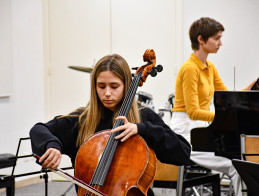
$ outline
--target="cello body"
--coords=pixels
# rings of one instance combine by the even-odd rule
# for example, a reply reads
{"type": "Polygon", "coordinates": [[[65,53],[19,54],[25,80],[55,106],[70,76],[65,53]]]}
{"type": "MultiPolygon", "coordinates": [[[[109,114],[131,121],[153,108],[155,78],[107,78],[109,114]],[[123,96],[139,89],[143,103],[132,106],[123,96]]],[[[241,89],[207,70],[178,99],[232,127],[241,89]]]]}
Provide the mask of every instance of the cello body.
{"type": "MultiPolygon", "coordinates": [[[[123,143],[114,138],[123,131],[110,133],[109,129],[95,134],[83,143],[77,153],[77,156],[75,162],[75,177],[80,180],[89,185],[94,189],[99,191],[104,194],[110,196],[130,196],[147,195],[148,188],[150,187],[154,179],[156,171],[156,156],[153,150],[148,146],[143,138],[138,135],[133,135],[123,143]]],[[[156,73],[162,71],[161,67],[155,66],[156,62],[156,57],[155,52],[151,49],[147,49],[143,55],[143,59],[146,64],[140,67],[138,67],[127,93],[119,110],[118,116],[122,116],[127,117],[133,102],[138,86],[142,86],[149,74],[154,77],[156,73]]],[[[84,188],[79,187],[78,192],[78,196],[89,196],[94,194],[85,190],[84,188]]],[[[112,129],[114,129],[124,124],[123,120],[116,120],[112,129]]]]}
{"type": "MultiPolygon", "coordinates": [[[[110,131],[108,130],[96,133],[82,144],[77,154],[75,165],[75,177],[92,186],[103,193],[110,196],[122,196],[126,195],[129,196],[146,195],[148,189],[153,182],[156,170],[156,157],[154,152],[146,143],[143,138],[138,135],[132,137],[126,141],[119,144],[117,148],[110,168],[103,186],[98,186],[90,184],[92,176],[93,176],[106,144],[110,136],[110,131]]],[[[85,189],[79,187],[78,196],[88,195],[85,189]]]]}

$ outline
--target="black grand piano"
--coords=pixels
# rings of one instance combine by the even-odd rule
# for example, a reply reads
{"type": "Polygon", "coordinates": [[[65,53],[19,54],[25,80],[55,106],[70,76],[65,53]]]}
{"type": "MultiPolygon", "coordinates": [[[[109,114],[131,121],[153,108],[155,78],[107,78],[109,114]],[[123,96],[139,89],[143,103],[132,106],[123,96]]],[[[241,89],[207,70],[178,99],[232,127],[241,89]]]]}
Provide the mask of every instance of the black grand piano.
{"type": "Polygon", "coordinates": [[[214,120],[208,127],[204,128],[195,128],[191,130],[191,143],[194,151],[200,151],[215,152],[215,155],[222,156],[232,159],[234,158],[241,159],[240,134],[253,135],[259,135],[259,91],[215,91],[214,96],[215,116],[214,120]]]}

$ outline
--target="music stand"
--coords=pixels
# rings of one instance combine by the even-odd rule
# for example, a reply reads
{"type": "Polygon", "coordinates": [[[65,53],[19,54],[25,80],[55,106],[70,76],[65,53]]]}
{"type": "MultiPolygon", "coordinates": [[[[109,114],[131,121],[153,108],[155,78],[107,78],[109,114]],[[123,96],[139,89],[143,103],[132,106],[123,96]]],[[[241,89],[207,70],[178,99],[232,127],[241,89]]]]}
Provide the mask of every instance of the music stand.
{"type": "Polygon", "coordinates": [[[241,160],[233,159],[232,162],[237,171],[246,185],[248,189],[248,194],[254,196],[258,195],[259,191],[259,164],[254,162],[245,161],[241,160]]]}

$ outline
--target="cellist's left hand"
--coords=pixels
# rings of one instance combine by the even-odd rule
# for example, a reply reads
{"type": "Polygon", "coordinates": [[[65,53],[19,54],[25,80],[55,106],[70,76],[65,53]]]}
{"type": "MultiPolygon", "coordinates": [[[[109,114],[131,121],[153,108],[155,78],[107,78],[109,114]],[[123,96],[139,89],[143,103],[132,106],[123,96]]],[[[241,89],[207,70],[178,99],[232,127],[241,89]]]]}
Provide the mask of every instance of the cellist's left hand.
{"type": "Polygon", "coordinates": [[[138,129],[136,124],[128,122],[127,118],[123,116],[120,116],[114,119],[119,120],[123,120],[124,124],[124,125],[118,127],[112,130],[111,132],[114,132],[123,131],[122,133],[115,137],[115,139],[121,139],[121,142],[123,142],[130,138],[132,136],[138,133],[138,129]]]}

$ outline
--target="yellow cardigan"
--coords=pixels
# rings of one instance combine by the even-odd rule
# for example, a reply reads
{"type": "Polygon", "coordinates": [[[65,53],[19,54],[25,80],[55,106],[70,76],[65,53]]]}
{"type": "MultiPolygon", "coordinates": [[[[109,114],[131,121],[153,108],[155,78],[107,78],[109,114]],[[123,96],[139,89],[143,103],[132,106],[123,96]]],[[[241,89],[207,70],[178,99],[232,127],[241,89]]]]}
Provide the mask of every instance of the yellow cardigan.
{"type": "Polygon", "coordinates": [[[211,102],[215,90],[228,90],[222,81],[217,71],[217,70],[211,62],[207,60],[207,66],[197,57],[192,53],[189,59],[181,66],[177,76],[175,88],[175,93],[174,106],[172,111],[176,111],[187,112],[188,116],[193,120],[199,120],[212,122],[216,113],[209,111],[209,106],[211,102]]]}

